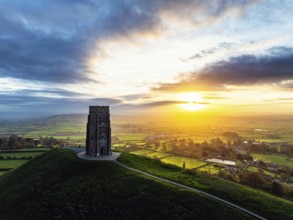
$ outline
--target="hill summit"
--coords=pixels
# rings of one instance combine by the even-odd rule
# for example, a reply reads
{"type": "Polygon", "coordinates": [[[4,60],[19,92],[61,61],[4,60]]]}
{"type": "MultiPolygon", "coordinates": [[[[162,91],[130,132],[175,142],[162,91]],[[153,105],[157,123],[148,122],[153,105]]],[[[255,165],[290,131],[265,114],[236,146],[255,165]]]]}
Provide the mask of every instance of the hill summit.
{"type": "Polygon", "coordinates": [[[230,219],[249,219],[250,217],[240,212],[200,195],[166,184],[153,180],[125,169],[112,162],[90,161],[84,161],[77,158],[74,152],[64,149],[59,150],[53,150],[37,157],[15,170],[8,173],[0,178],[0,219],[230,219]]]}

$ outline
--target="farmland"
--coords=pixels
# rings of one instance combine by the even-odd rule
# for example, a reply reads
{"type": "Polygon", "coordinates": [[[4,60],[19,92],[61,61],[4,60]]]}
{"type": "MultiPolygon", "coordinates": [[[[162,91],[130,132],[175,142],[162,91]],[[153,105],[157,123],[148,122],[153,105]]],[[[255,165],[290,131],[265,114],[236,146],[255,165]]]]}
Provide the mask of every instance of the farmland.
{"type": "Polygon", "coordinates": [[[0,176],[6,173],[7,171],[12,170],[24,164],[30,159],[27,158],[32,158],[40,155],[50,150],[50,148],[31,148],[27,149],[23,149],[6,151],[0,151],[0,158],[1,156],[0,165],[0,176]]]}
{"type": "MultiPolygon", "coordinates": [[[[216,137],[220,137],[224,131],[233,131],[239,133],[239,135],[262,142],[262,141],[274,143],[293,143],[293,122],[292,117],[288,116],[273,117],[269,117],[232,118],[226,117],[215,119],[208,119],[204,122],[196,123],[189,125],[181,126],[184,124],[168,124],[167,122],[159,119],[130,118],[128,122],[127,118],[115,116],[112,120],[112,135],[118,137],[120,142],[129,143],[143,142],[145,138],[151,135],[155,135],[162,134],[170,136],[175,136],[179,138],[190,138],[197,142],[203,142],[216,137]]],[[[86,123],[87,116],[82,114],[74,115],[57,115],[44,119],[19,122],[19,121],[3,123],[2,121],[0,129],[0,137],[15,134],[21,135],[27,137],[37,138],[41,136],[55,137],[57,139],[76,141],[85,141],[86,123]]]]}
{"type": "Polygon", "coordinates": [[[252,156],[256,159],[266,161],[273,162],[278,164],[283,165],[290,167],[293,167],[293,159],[292,157],[289,161],[288,158],[289,157],[282,155],[266,154],[252,154],[252,156]]]}
{"type": "Polygon", "coordinates": [[[279,177],[279,175],[277,174],[263,169],[252,166],[250,166],[246,169],[249,171],[254,172],[262,172],[266,175],[274,177],[279,177]]]}
{"type": "MultiPolygon", "coordinates": [[[[159,119],[112,116],[111,121],[113,150],[130,153],[159,161],[165,164],[170,164],[182,168],[195,170],[213,176],[220,176],[221,178],[272,192],[273,181],[291,185],[292,169],[293,165],[286,155],[290,155],[293,142],[293,117],[289,116],[272,117],[226,118],[211,119],[207,118],[190,121],[172,121],[172,123],[159,119]],[[232,167],[215,163],[207,163],[206,159],[215,158],[235,161],[236,165],[232,167]],[[261,183],[255,186],[254,176],[258,176],[261,183]],[[262,162],[273,162],[277,164],[270,167],[262,162]],[[260,167],[258,161],[263,163],[260,167]]],[[[15,122],[1,125],[0,134],[8,142],[8,134],[19,134],[24,139],[30,137],[41,140],[47,137],[54,136],[59,142],[55,145],[78,146],[85,147],[86,115],[57,115],[49,118],[28,123],[15,122]]],[[[22,156],[37,156],[38,152],[26,153],[22,156]]],[[[284,190],[286,198],[290,197],[290,190],[284,190]]],[[[5,165],[18,167],[16,159],[13,164],[5,165]]],[[[38,147],[30,149],[42,149],[38,147]]],[[[18,157],[22,154],[14,154],[18,157]]],[[[17,153],[21,153],[19,148],[17,153]]],[[[6,154],[11,157],[14,155],[6,154]]]]}

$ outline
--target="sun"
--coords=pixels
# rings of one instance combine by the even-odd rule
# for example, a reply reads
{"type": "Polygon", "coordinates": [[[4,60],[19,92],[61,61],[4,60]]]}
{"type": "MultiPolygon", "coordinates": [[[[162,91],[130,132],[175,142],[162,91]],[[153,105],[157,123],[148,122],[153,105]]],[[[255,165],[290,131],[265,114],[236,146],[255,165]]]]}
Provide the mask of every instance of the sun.
{"type": "Polygon", "coordinates": [[[206,105],[202,103],[202,98],[201,94],[193,92],[188,92],[190,93],[181,93],[178,95],[180,100],[181,101],[185,103],[179,104],[179,106],[183,109],[189,111],[195,111],[204,109],[206,105]]]}
{"type": "Polygon", "coordinates": [[[194,111],[201,110],[205,108],[205,105],[203,104],[198,104],[194,103],[190,102],[192,103],[180,104],[180,105],[182,109],[189,111],[194,111]]]}

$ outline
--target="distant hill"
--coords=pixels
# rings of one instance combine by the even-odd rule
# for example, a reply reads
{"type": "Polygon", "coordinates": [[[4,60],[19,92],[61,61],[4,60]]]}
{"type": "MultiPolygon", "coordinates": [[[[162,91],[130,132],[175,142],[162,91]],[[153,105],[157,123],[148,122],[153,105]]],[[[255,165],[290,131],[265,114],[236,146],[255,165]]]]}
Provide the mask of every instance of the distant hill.
{"type": "Polygon", "coordinates": [[[57,115],[53,115],[49,117],[43,118],[42,120],[46,122],[75,122],[86,123],[87,118],[87,114],[59,114],[57,115]]]}
{"type": "Polygon", "coordinates": [[[79,219],[199,219],[250,219],[250,217],[238,211],[195,193],[153,180],[125,169],[112,162],[83,161],[76,158],[75,154],[69,150],[62,149],[60,150],[53,150],[35,158],[16,170],[10,172],[0,178],[0,219],[79,219]]]}
{"type": "MultiPolygon", "coordinates": [[[[82,124],[81,123],[85,125],[87,122],[87,120],[88,114],[57,114],[59,115],[54,115],[44,118],[43,118],[39,121],[50,123],[54,123],[58,122],[59,123],[70,122],[78,124],[82,124]]],[[[124,117],[125,116],[120,116],[112,114],[111,115],[111,120],[118,120],[124,117]]]]}

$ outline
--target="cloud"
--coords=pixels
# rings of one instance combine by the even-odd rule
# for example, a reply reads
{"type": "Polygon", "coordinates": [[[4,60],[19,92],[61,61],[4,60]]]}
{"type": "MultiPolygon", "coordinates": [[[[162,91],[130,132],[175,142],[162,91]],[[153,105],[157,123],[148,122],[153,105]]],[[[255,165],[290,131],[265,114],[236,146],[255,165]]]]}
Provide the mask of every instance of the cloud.
{"type": "MultiPolygon", "coordinates": [[[[177,83],[171,84],[162,84],[155,88],[155,90],[169,90],[173,91],[188,90],[226,90],[226,87],[230,85],[237,86],[247,86],[265,84],[272,84],[281,87],[283,81],[293,80],[293,48],[281,47],[276,47],[269,49],[265,55],[258,56],[250,54],[232,57],[227,60],[216,62],[206,67],[199,72],[193,72],[188,74],[184,74],[184,79],[177,83]]],[[[289,86],[292,84],[284,83],[283,86],[289,86]]]]}
{"type": "Polygon", "coordinates": [[[263,102],[279,102],[290,101],[290,104],[292,100],[293,102],[293,98],[277,98],[275,99],[263,100],[263,102]]]}
{"type": "Polygon", "coordinates": [[[217,100],[228,99],[228,97],[226,97],[218,95],[204,95],[203,98],[205,100],[217,100]]]}
{"type": "MultiPolygon", "coordinates": [[[[157,107],[173,105],[183,104],[187,104],[189,102],[183,101],[166,100],[162,101],[157,101],[140,104],[136,104],[132,106],[135,107],[142,108],[151,107],[157,107]]],[[[209,104],[211,103],[205,102],[192,102],[192,104],[209,104]]]]}
{"type": "Polygon", "coordinates": [[[188,58],[189,60],[193,60],[193,59],[197,60],[201,60],[201,59],[214,54],[220,51],[228,51],[235,47],[235,44],[226,42],[224,42],[215,47],[211,48],[202,50],[198,53],[188,58]]]}
{"type": "MultiPolygon", "coordinates": [[[[53,94],[60,94],[63,96],[58,97],[39,95],[37,91],[27,90],[23,93],[11,94],[1,94],[0,106],[10,106],[9,112],[14,112],[20,109],[24,112],[38,112],[39,115],[43,113],[44,114],[65,113],[70,109],[72,113],[78,113],[88,111],[87,106],[94,105],[109,105],[112,107],[122,104],[122,100],[113,98],[100,98],[86,99],[77,97],[78,94],[72,93],[65,91],[47,91],[48,93],[53,94]],[[65,95],[72,95],[72,97],[69,96],[65,97],[65,95]]],[[[45,90],[40,92],[45,93],[45,90]]]]}
{"type": "Polygon", "coordinates": [[[156,1],[142,0],[105,0],[95,1],[91,0],[77,1],[66,0],[62,1],[55,0],[45,1],[39,0],[33,1],[23,0],[2,2],[0,9],[0,27],[1,31],[0,44],[0,76],[31,80],[58,83],[74,83],[94,81],[98,72],[86,63],[86,59],[99,50],[99,41],[103,39],[112,38],[119,36],[129,36],[133,33],[164,31],[170,23],[169,19],[176,21],[187,21],[192,25],[199,25],[216,21],[233,10],[243,11],[248,6],[256,2],[252,0],[240,1],[229,0],[216,2],[193,0],[160,0],[156,1]]]}
{"type": "Polygon", "coordinates": [[[129,95],[121,96],[121,98],[127,101],[133,101],[140,100],[144,100],[152,98],[153,97],[149,94],[146,94],[142,93],[140,94],[133,94],[129,95]]]}

